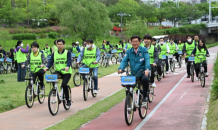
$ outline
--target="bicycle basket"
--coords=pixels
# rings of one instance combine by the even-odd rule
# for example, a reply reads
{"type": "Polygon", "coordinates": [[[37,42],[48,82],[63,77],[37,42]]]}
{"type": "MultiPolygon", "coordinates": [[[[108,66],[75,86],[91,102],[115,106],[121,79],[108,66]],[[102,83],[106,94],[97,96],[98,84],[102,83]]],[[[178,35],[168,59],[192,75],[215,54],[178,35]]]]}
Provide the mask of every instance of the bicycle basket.
{"type": "Polygon", "coordinates": [[[83,67],[79,68],[79,73],[82,74],[89,74],[89,68],[81,68],[83,67]]]}
{"type": "Polygon", "coordinates": [[[168,58],[173,58],[173,55],[168,55],[168,58]]]}
{"type": "Polygon", "coordinates": [[[8,58],[7,57],[7,62],[12,62],[12,59],[8,58]]]}
{"type": "Polygon", "coordinates": [[[46,74],[45,77],[46,82],[50,83],[55,82],[57,82],[58,76],[55,74],[46,74]]]}
{"type": "Polygon", "coordinates": [[[165,60],[166,59],[166,55],[162,55],[162,60],[165,60]]]}
{"type": "Polygon", "coordinates": [[[188,61],[195,61],[195,57],[188,57],[188,61]]]}
{"type": "Polygon", "coordinates": [[[109,58],[111,57],[111,54],[108,54],[106,55],[108,59],[109,58]]]}
{"type": "Polygon", "coordinates": [[[178,51],[178,54],[181,55],[182,55],[182,51],[178,51]]]}
{"type": "Polygon", "coordinates": [[[0,58],[0,62],[3,62],[4,60],[4,58],[0,58]]]}
{"type": "Polygon", "coordinates": [[[71,57],[75,57],[75,54],[71,53],[71,57]]]}
{"type": "Polygon", "coordinates": [[[124,86],[135,86],[136,84],[136,77],[134,76],[121,76],[121,85],[124,86]]]}
{"type": "Polygon", "coordinates": [[[111,53],[117,53],[117,50],[112,50],[111,53]]]}

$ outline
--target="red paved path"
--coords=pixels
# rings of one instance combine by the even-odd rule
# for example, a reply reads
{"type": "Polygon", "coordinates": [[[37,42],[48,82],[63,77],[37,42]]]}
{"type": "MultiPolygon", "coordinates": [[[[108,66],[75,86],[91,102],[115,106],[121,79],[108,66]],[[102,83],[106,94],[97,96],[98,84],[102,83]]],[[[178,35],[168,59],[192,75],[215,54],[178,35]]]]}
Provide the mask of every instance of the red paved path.
{"type": "MultiPolygon", "coordinates": [[[[207,96],[207,92],[211,81],[213,64],[216,58],[216,54],[218,47],[214,47],[209,50],[211,56],[208,60],[208,72],[210,75],[206,80],[206,84],[204,88],[201,87],[199,80],[192,83],[190,79],[184,78],[182,81],[167,99],[154,114],[143,126],[138,128],[149,130],[200,130],[205,106],[207,96]]],[[[140,118],[138,114],[138,110],[134,113],[134,117],[133,122],[131,126],[127,126],[125,122],[124,115],[124,101],[114,107],[109,111],[103,114],[98,118],[89,123],[80,129],[84,130],[88,130],[101,129],[108,130],[112,129],[114,130],[127,129],[131,130],[136,128],[140,124],[142,120],[140,118]]],[[[183,64],[183,68],[175,70],[177,74],[169,74],[162,80],[160,82],[156,81],[157,88],[155,88],[155,95],[153,102],[149,104],[149,108],[148,115],[154,108],[166,95],[179,81],[186,73],[185,69],[183,64]]]]}

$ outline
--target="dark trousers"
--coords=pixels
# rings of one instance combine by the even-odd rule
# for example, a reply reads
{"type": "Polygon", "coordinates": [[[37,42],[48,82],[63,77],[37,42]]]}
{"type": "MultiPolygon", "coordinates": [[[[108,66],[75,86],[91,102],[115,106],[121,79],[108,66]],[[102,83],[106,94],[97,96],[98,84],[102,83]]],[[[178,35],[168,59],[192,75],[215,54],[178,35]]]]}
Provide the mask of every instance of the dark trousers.
{"type": "Polygon", "coordinates": [[[165,60],[166,64],[166,71],[170,70],[169,69],[168,57],[167,55],[165,60]]]}
{"type": "Polygon", "coordinates": [[[143,86],[143,97],[147,97],[147,95],[149,87],[149,78],[146,76],[144,74],[141,78],[140,76],[140,80],[143,86]]]}
{"type": "MultiPolygon", "coordinates": [[[[185,58],[185,62],[187,63],[187,68],[186,66],[187,70],[187,73],[190,77],[190,70],[191,62],[188,61],[188,58],[185,58]]],[[[194,65],[195,65],[195,64],[194,63],[194,65]]]]}
{"type": "Polygon", "coordinates": [[[57,71],[56,71],[52,74],[57,74],[61,76],[63,79],[61,87],[63,87],[64,95],[65,93],[66,100],[71,100],[69,98],[68,85],[67,85],[71,77],[71,74],[63,74],[57,71]]]}
{"type": "Polygon", "coordinates": [[[157,71],[159,75],[162,75],[161,67],[162,61],[162,59],[159,59],[157,65],[157,71]]]}
{"type": "Polygon", "coordinates": [[[37,73],[33,73],[33,82],[35,85],[35,83],[37,76],[40,81],[40,86],[43,87],[44,85],[44,75],[45,73],[43,69],[40,69],[37,73]]]}
{"type": "Polygon", "coordinates": [[[155,74],[156,68],[156,66],[153,66],[151,63],[150,67],[151,65],[151,70],[150,83],[154,83],[155,74]]]}
{"type": "MultiPolygon", "coordinates": [[[[200,63],[196,63],[195,66],[196,77],[198,77],[198,75],[200,71],[200,63]]],[[[207,65],[206,61],[203,62],[204,72],[207,72],[207,65]]]]}
{"type": "Polygon", "coordinates": [[[177,63],[179,60],[179,54],[177,52],[173,55],[176,57],[177,63]]]}
{"type": "Polygon", "coordinates": [[[26,69],[26,67],[22,68],[21,65],[21,63],[18,63],[18,68],[17,77],[17,81],[20,82],[25,81],[26,69]]]}

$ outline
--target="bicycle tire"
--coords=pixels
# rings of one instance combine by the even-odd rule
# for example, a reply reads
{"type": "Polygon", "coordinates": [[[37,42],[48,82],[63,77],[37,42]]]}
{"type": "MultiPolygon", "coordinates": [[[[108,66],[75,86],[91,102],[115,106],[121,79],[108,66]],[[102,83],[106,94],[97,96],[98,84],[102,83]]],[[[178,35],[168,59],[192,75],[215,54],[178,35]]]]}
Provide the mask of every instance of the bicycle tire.
{"type": "Polygon", "coordinates": [[[204,72],[200,74],[200,76],[201,86],[204,87],[205,85],[205,76],[204,72]]]}
{"type": "Polygon", "coordinates": [[[31,108],[33,106],[34,102],[34,95],[32,89],[33,88],[28,85],[26,88],[25,95],[25,101],[28,108],[31,108]],[[30,95],[27,93],[30,92],[30,95]],[[30,99],[31,98],[31,102],[30,99]],[[30,96],[31,96],[32,97],[30,97],[30,96]],[[29,102],[30,101],[30,104],[29,102]]]}
{"type": "Polygon", "coordinates": [[[142,105],[142,97],[144,96],[140,95],[139,98],[140,104],[138,105],[140,105],[138,109],[139,111],[139,115],[141,119],[144,119],[145,118],[147,114],[148,103],[147,101],[145,105],[142,105]]]}
{"type": "Polygon", "coordinates": [[[42,90],[40,85],[38,85],[38,101],[41,105],[44,101],[45,97],[45,89],[42,90]],[[41,96],[41,97],[40,98],[40,96],[41,96]]]}
{"type": "Polygon", "coordinates": [[[190,72],[191,70],[191,81],[194,82],[194,69],[191,65],[190,70],[191,68],[190,72]]]}
{"type": "Polygon", "coordinates": [[[94,93],[94,81],[92,79],[91,85],[91,89],[92,87],[91,92],[93,97],[96,97],[98,95],[94,93]]]}
{"type": "Polygon", "coordinates": [[[76,72],[73,77],[73,82],[76,87],[80,86],[81,84],[81,79],[82,79],[80,75],[79,74],[79,72],[76,72]],[[76,77],[76,76],[80,76],[78,77],[80,78],[76,77]],[[76,81],[79,80],[78,82],[76,81]],[[77,78],[78,78],[78,79],[77,80],[77,78]]]}
{"type": "Polygon", "coordinates": [[[59,103],[58,92],[57,94],[55,89],[52,89],[49,94],[48,101],[49,112],[50,112],[52,116],[53,114],[53,116],[57,114],[59,109],[59,103]],[[56,103],[55,107],[56,105],[56,108],[53,112],[51,104],[53,104],[56,103]],[[53,96],[55,100],[54,101],[52,100],[53,98],[53,96]]]}
{"type": "Polygon", "coordinates": [[[173,63],[174,62],[170,61],[170,67],[172,73],[173,71],[173,63]]]}
{"type": "MultiPolygon", "coordinates": [[[[65,109],[65,110],[69,110],[70,108],[70,106],[65,105],[67,104],[67,100],[65,100],[67,99],[63,100],[63,105],[65,109]]],[[[68,89],[69,97],[71,97],[71,90],[69,86],[68,85],[68,89]]],[[[65,95],[64,93],[64,98],[66,98],[65,95]]]]}
{"type": "Polygon", "coordinates": [[[84,79],[83,86],[83,93],[84,101],[87,101],[88,95],[88,83],[87,79],[84,79]]]}
{"type": "Polygon", "coordinates": [[[133,100],[131,96],[128,94],[127,95],[125,102],[125,106],[124,110],[125,108],[124,112],[126,124],[129,125],[127,126],[131,125],[131,124],[133,120],[134,113],[133,108],[134,108],[133,104],[133,100]],[[130,115],[130,117],[128,120],[128,115],[130,115]]]}
{"type": "Polygon", "coordinates": [[[148,97],[149,102],[150,104],[153,100],[154,96],[154,88],[152,86],[148,86],[150,87],[148,97]],[[152,92],[151,93],[151,91],[152,91],[152,92]]]}

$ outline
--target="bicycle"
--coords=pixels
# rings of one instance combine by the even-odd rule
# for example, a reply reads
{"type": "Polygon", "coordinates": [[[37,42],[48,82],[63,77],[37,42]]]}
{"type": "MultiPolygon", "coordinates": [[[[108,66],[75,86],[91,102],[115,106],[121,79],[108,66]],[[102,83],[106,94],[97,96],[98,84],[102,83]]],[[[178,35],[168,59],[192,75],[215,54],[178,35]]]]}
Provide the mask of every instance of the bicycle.
{"type": "Polygon", "coordinates": [[[5,67],[4,62],[4,58],[0,58],[0,74],[4,74],[5,67]]]}
{"type": "MultiPolygon", "coordinates": [[[[52,85],[53,87],[49,94],[48,101],[48,105],[49,111],[53,116],[57,114],[59,109],[59,105],[62,101],[63,103],[63,107],[64,105],[65,110],[69,110],[70,108],[70,106],[67,106],[67,100],[64,93],[63,88],[62,86],[61,88],[61,92],[59,96],[58,84],[57,80],[63,78],[59,75],[55,74],[48,74],[45,76],[46,82],[52,84],[50,83],[54,84],[52,85]]],[[[72,102],[71,97],[72,99],[71,94],[71,90],[69,84],[68,86],[68,90],[70,102],[71,100],[72,102]]],[[[60,70],[60,72],[66,69],[64,69],[64,68],[60,70]]]]}
{"type": "Polygon", "coordinates": [[[131,72],[130,63],[128,62],[126,69],[126,76],[130,76],[131,72]]]}
{"type": "Polygon", "coordinates": [[[188,57],[188,61],[192,63],[189,64],[191,64],[190,69],[191,81],[194,82],[194,69],[195,71],[194,65],[195,57],[188,57]]]}
{"type": "Polygon", "coordinates": [[[182,51],[178,51],[179,59],[178,57],[179,68],[181,68],[182,64],[182,51]]]}
{"type": "Polygon", "coordinates": [[[199,79],[200,79],[201,85],[203,88],[205,85],[205,77],[206,77],[204,72],[203,61],[202,61],[205,57],[205,56],[202,58],[200,58],[197,56],[198,59],[200,59],[200,71],[198,75],[199,79]]]}
{"type": "MultiPolygon", "coordinates": [[[[79,68],[79,72],[81,76],[82,74],[84,82],[83,83],[83,96],[85,101],[87,101],[88,95],[88,93],[91,89],[92,96],[95,97],[98,95],[95,93],[94,92],[94,82],[92,76],[92,69],[90,69],[90,65],[95,63],[92,62],[88,67],[89,68],[82,68],[84,67],[79,68]]],[[[84,63],[83,65],[85,65],[84,63]]]]}
{"type": "Polygon", "coordinates": [[[109,66],[109,62],[112,55],[107,53],[105,53],[104,60],[103,59],[102,67],[107,68],[105,67],[109,66]]]}
{"type": "MultiPolygon", "coordinates": [[[[175,72],[175,63],[174,56],[172,55],[168,55],[168,57],[169,59],[171,72],[175,72]]],[[[171,52],[171,54],[172,54],[172,53],[171,52]]]]}
{"type": "Polygon", "coordinates": [[[34,71],[30,71],[30,67],[27,67],[26,76],[25,75],[25,80],[29,81],[29,82],[26,88],[25,95],[25,101],[28,108],[31,108],[33,106],[35,97],[37,96],[38,98],[39,103],[42,104],[44,102],[45,96],[45,89],[42,90],[41,88],[43,87],[39,85],[40,83],[38,79],[38,76],[35,82],[36,86],[36,88],[33,86],[35,86],[33,82],[33,73],[37,68],[41,68],[41,66],[37,66],[34,71]]]}
{"type": "Polygon", "coordinates": [[[12,59],[8,58],[7,57],[6,68],[6,74],[10,74],[12,69],[12,59]]]}
{"type": "Polygon", "coordinates": [[[76,59],[75,54],[71,53],[71,57],[73,57],[71,59],[72,63],[72,67],[76,72],[73,77],[73,82],[76,87],[80,86],[81,84],[81,78],[82,78],[79,73],[78,70],[79,67],[76,63],[76,59]]]}
{"type": "Polygon", "coordinates": [[[162,60],[161,67],[161,71],[164,79],[165,78],[166,66],[165,68],[166,64],[166,61],[165,63],[166,57],[166,55],[162,55],[162,60]]]}
{"type": "MultiPolygon", "coordinates": [[[[139,111],[139,115],[141,119],[144,119],[146,117],[148,105],[148,102],[142,104],[143,94],[143,87],[139,79],[139,77],[137,77],[138,74],[141,73],[143,74],[142,70],[136,74],[136,76],[121,76],[121,85],[124,87],[126,87],[126,97],[124,111],[125,119],[126,123],[128,126],[131,125],[132,121],[133,121],[134,111],[136,111],[137,107],[139,111]],[[135,86],[137,89],[135,94],[134,91],[135,86]],[[135,100],[135,95],[137,95],[136,99],[135,100]]],[[[121,72],[122,73],[126,71],[121,72]]]]}
{"type": "Polygon", "coordinates": [[[117,51],[118,50],[111,50],[112,56],[111,55],[111,60],[112,64],[117,64],[117,62],[118,56],[116,55],[117,51]]]}

